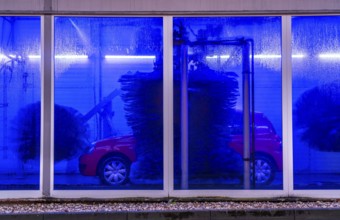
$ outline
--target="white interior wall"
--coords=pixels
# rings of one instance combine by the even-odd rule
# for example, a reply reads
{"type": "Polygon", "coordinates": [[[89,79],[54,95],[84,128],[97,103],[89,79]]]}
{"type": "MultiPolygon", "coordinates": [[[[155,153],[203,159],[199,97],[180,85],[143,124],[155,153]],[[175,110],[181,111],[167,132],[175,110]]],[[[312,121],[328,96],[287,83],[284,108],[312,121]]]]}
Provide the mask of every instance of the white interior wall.
{"type": "Polygon", "coordinates": [[[27,14],[46,13],[58,14],[69,13],[104,14],[194,14],[200,13],[211,14],[252,14],[285,13],[291,14],[300,13],[340,13],[340,4],[339,0],[277,0],[190,0],[80,0],[10,0],[0,0],[0,14],[6,14],[23,13],[27,14]]]}

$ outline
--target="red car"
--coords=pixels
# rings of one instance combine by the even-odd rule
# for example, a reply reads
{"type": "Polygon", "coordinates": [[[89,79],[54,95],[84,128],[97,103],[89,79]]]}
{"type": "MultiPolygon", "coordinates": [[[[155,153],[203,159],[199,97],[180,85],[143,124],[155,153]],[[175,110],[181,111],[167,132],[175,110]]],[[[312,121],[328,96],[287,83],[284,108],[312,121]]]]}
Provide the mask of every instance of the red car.
{"type": "MultiPolygon", "coordinates": [[[[275,177],[276,171],[282,171],[282,142],[280,137],[276,133],[274,128],[272,124],[264,114],[256,112],[254,115],[255,129],[255,142],[254,146],[255,156],[255,168],[255,183],[263,185],[271,183],[275,177]]],[[[242,123],[242,112],[236,111],[233,118],[234,120],[230,127],[231,133],[231,140],[229,143],[229,147],[233,149],[242,156],[243,154],[243,131],[241,123],[242,123]]],[[[253,168],[252,166],[251,171],[252,173],[253,168]]]]}
{"type": "Polygon", "coordinates": [[[124,184],[128,182],[130,170],[130,164],[136,160],[135,148],[134,150],[136,142],[133,136],[125,136],[121,137],[111,138],[101,140],[94,143],[88,153],[82,155],[79,159],[79,170],[82,175],[90,176],[94,176],[98,175],[104,184],[113,185],[119,185],[124,184]]]}
{"type": "MultiPolygon", "coordinates": [[[[129,179],[130,167],[132,163],[136,160],[135,148],[136,140],[131,136],[124,136],[100,140],[94,143],[90,151],[79,158],[79,165],[80,173],[87,176],[99,176],[103,183],[109,185],[118,185],[126,183],[129,179]]],[[[274,179],[276,171],[282,171],[282,146],[280,137],[276,133],[272,124],[262,113],[255,113],[255,180],[256,184],[269,184],[274,179]]],[[[236,112],[230,127],[231,133],[231,140],[228,145],[242,156],[243,152],[242,117],[241,112],[236,112]]]]}

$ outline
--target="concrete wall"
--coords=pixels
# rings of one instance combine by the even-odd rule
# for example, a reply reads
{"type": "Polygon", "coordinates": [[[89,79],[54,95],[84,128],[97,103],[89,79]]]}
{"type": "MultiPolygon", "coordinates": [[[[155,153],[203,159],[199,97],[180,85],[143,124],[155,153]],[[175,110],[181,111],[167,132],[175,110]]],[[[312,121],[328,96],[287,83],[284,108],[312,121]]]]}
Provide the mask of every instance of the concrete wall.
{"type": "Polygon", "coordinates": [[[321,13],[340,13],[340,0],[249,0],[10,0],[0,0],[0,14],[17,14],[21,13],[30,14],[77,14],[81,13],[92,14],[271,14],[275,13],[282,14],[321,13]]]}

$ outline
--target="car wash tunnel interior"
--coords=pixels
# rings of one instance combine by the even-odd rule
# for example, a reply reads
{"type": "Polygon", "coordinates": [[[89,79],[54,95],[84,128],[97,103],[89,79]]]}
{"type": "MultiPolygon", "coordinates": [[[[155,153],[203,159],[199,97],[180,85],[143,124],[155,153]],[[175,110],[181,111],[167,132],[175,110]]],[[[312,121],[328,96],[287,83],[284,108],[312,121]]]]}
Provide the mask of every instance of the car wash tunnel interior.
{"type": "Polygon", "coordinates": [[[317,197],[322,195],[333,198],[340,188],[340,80],[340,18],[338,14],[261,13],[257,14],[208,14],[198,11],[193,14],[183,13],[158,13],[154,12],[131,14],[87,13],[83,11],[76,13],[51,11],[46,14],[19,13],[0,14],[0,189],[4,198],[20,198],[22,190],[27,193],[25,197],[92,198],[169,197],[218,197],[247,198],[305,196],[317,197]]]}

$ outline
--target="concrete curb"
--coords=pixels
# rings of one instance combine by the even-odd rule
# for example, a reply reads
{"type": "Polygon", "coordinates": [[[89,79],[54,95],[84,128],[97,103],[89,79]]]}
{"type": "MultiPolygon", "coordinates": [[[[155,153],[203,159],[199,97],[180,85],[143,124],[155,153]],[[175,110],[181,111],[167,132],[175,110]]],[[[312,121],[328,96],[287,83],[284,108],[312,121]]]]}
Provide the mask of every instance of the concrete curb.
{"type": "Polygon", "coordinates": [[[288,209],[286,210],[227,210],[223,211],[219,210],[193,211],[163,211],[127,212],[89,213],[50,213],[24,214],[26,213],[18,214],[0,214],[0,220],[79,220],[83,219],[90,220],[143,220],[141,219],[150,220],[236,220],[292,220],[340,220],[340,209],[288,209]]]}

